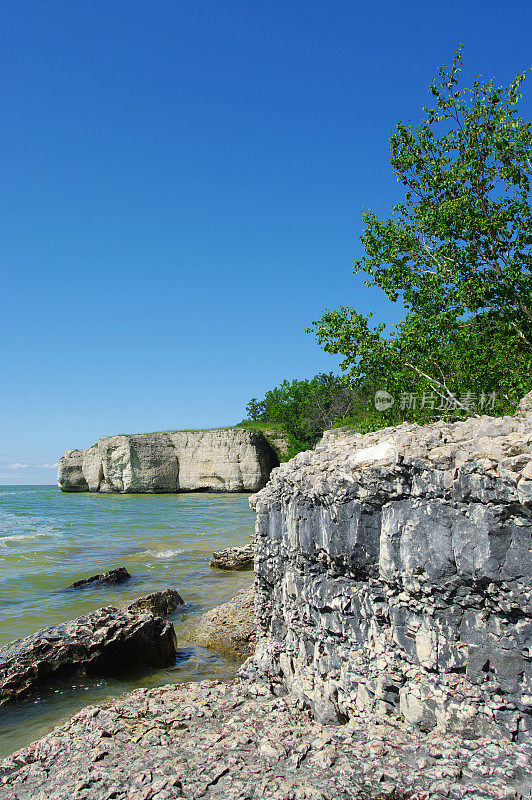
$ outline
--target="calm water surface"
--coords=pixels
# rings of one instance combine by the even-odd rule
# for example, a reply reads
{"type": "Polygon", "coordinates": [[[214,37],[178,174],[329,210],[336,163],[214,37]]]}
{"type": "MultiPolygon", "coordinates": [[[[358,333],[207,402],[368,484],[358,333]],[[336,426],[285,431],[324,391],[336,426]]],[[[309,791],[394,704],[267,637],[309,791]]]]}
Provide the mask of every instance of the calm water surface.
{"type": "Polygon", "coordinates": [[[66,494],[51,486],[0,487],[0,645],[30,634],[43,627],[65,621],[105,605],[122,605],[142,595],[169,587],[178,589],[187,604],[169,618],[174,623],[179,644],[175,665],[162,670],[132,674],[116,679],[77,678],[74,683],[57,681],[16,706],[0,709],[0,758],[45,734],[87,704],[137,688],[207,678],[228,679],[235,674],[236,664],[190,644],[190,633],[199,614],[227,600],[252,580],[252,573],[216,572],[208,567],[213,550],[244,543],[253,531],[254,515],[248,507],[248,495],[235,494],[128,495],[66,494]],[[64,591],[73,581],[117,566],[124,565],[134,577],[130,582],[117,586],[64,591]]]}

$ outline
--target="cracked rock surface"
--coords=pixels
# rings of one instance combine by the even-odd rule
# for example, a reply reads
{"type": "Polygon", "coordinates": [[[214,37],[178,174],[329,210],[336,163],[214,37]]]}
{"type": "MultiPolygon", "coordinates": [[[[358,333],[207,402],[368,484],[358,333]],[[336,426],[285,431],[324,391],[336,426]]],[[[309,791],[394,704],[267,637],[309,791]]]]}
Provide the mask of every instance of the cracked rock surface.
{"type": "Polygon", "coordinates": [[[225,570],[233,570],[238,571],[253,570],[254,566],[254,557],[255,547],[253,541],[242,546],[236,546],[213,552],[213,557],[210,563],[210,567],[225,570]]]}
{"type": "Polygon", "coordinates": [[[28,637],[11,642],[0,649],[0,704],[17,699],[47,679],[69,670],[76,669],[92,674],[110,674],[137,665],[160,667],[174,657],[177,646],[173,625],[150,612],[105,607],[65,623],[43,629],[28,637]]]}
{"type": "Polygon", "coordinates": [[[522,402],[520,417],[480,417],[452,424],[440,422],[422,427],[410,423],[364,435],[330,431],[314,451],[306,451],[273,471],[268,485],[250,500],[257,512],[256,556],[258,639],[255,654],[245,673],[281,683],[313,707],[321,719],[361,716],[369,712],[401,717],[425,730],[456,731],[469,738],[486,735],[526,741],[532,732],[532,563],[532,408],[529,397],[522,402]]]}
{"type": "Polygon", "coordinates": [[[184,605],[184,601],[178,591],[173,589],[166,589],[161,591],[157,591],[141,597],[131,602],[126,606],[126,610],[136,613],[141,613],[148,611],[157,616],[167,616],[171,614],[180,606],[184,605]]]}
{"type": "Polygon", "coordinates": [[[261,684],[246,683],[228,685],[204,682],[138,690],[117,701],[84,709],[66,724],[0,763],[0,800],[198,800],[202,798],[229,800],[367,800],[371,798],[423,800],[516,800],[527,795],[530,788],[530,747],[484,739],[475,742],[434,732],[427,734],[370,714],[343,726],[327,726],[315,721],[290,696],[276,697],[261,684]]]}

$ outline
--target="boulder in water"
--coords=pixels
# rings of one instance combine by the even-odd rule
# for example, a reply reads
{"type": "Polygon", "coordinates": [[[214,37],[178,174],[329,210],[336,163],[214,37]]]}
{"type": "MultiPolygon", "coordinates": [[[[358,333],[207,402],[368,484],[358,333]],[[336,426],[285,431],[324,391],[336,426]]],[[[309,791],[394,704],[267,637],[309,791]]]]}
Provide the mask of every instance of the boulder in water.
{"type": "Polygon", "coordinates": [[[91,584],[117,584],[122,583],[130,579],[132,576],[125,567],[118,567],[107,572],[95,575],[88,578],[76,581],[67,587],[69,589],[75,589],[90,585],[91,584]]]}
{"type": "Polygon", "coordinates": [[[174,627],[160,617],[148,612],[140,613],[126,609],[105,607],[65,623],[43,629],[28,637],[14,641],[0,649],[0,705],[17,699],[38,686],[46,679],[74,669],[90,674],[114,674],[136,666],[161,667],[174,657],[177,647],[174,627]]]}
{"type": "Polygon", "coordinates": [[[175,609],[184,604],[184,601],[178,592],[173,589],[166,589],[166,590],[155,592],[139,598],[126,606],[126,610],[136,613],[141,613],[147,611],[159,616],[166,616],[172,613],[175,609]]]}
{"type": "Polygon", "coordinates": [[[233,570],[237,571],[252,570],[254,567],[254,544],[250,543],[243,546],[237,546],[214,552],[213,557],[210,563],[210,567],[224,570],[233,570]]]}
{"type": "Polygon", "coordinates": [[[255,608],[254,601],[255,593],[253,584],[238,593],[232,600],[205,613],[200,619],[194,633],[194,641],[198,644],[207,648],[215,650],[231,658],[242,659],[252,654],[254,650],[256,638],[255,608]]]}

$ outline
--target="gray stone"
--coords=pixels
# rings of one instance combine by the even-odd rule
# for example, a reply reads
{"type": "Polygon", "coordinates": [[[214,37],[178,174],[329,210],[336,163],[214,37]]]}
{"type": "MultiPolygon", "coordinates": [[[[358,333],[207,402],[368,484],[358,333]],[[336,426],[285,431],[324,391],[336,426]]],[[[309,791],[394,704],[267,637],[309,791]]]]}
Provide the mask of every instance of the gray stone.
{"type": "Polygon", "coordinates": [[[58,471],[58,485],[65,492],[89,491],[93,492],[156,493],[190,491],[211,491],[234,492],[256,491],[265,485],[272,468],[278,464],[277,455],[261,432],[234,428],[205,431],[185,431],[104,437],[87,450],[68,450],[60,461],[58,471]]]}
{"type": "Polygon", "coordinates": [[[324,723],[313,719],[294,697],[273,695],[261,684],[245,682],[233,685],[205,682],[138,690],[122,698],[82,710],[74,718],[39,741],[0,762],[0,800],[160,800],[201,800],[404,800],[516,800],[528,796],[532,785],[530,746],[486,738],[473,742],[464,741],[461,735],[424,732],[404,725],[391,718],[369,713],[345,725],[337,725],[324,707],[324,723]]]}
{"type": "Polygon", "coordinates": [[[28,637],[14,641],[0,649],[0,704],[18,699],[32,689],[38,687],[47,679],[75,669],[92,674],[112,674],[137,665],[159,667],[171,660],[176,652],[176,636],[172,625],[149,612],[140,613],[126,609],[106,607],[57,626],[45,628],[28,637]]]}
{"type": "Polygon", "coordinates": [[[81,449],[71,449],[66,451],[64,457],[59,461],[58,480],[61,490],[67,492],[85,492],[90,490],[85,476],[83,473],[83,460],[85,451],[81,449]]]}
{"type": "Polygon", "coordinates": [[[125,567],[120,567],[110,571],[92,576],[88,578],[76,581],[67,587],[69,589],[75,589],[96,584],[107,584],[112,585],[121,583],[129,580],[132,576],[125,567]]]}
{"type": "Polygon", "coordinates": [[[532,419],[525,397],[518,417],[470,419],[452,424],[441,422],[423,427],[407,424],[363,435],[345,431],[326,433],[314,451],[306,451],[273,471],[268,485],[250,500],[257,513],[256,536],[257,644],[253,659],[243,669],[273,685],[283,685],[319,713],[351,720],[369,712],[400,717],[424,730],[459,731],[470,737],[490,735],[524,739],[530,736],[530,721],[532,618],[532,419]]]}
{"type": "Polygon", "coordinates": [[[212,649],[232,658],[243,659],[253,653],[256,637],[254,586],[242,590],[229,602],[214,608],[202,615],[196,625],[193,634],[193,639],[195,643],[207,648],[212,649]]]}
{"type": "MultiPolygon", "coordinates": [[[[204,683],[139,690],[117,701],[82,710],[66,725],[0,763],[0,800],[71,800],[166,800],[210,798],[214,800],[351,800],[407,798],[414,800],[522,800],[532,794],[532,679],[529,666],[532,641],[532,598],[530,560],[532,521],[532,415],[523,408],[518,418],[481,418],[453,424],[405,425],[370,434],[326,433],[318,447],[273,470],[269,484],[251,500],[257,511],[255,573],[257,640],[255,651],[239,670],[244,679],[236,685],[204,683]]],[[[254,592],[252,586],[235,599],[203,616],[196,639],[225,652],[250,653],[255,636],[254,592]]]]}
{"type": "Polygon", "coordinates": [[[523,397],[519,404],[518,410],[518,414],[522,416],[526,416],[532,414],[532,392],[530,392],[523,397]]]}
{"type": "Polygon", "coordinates": [[[136,613],[141,613],[148,611],[159,616],[167,616],[171,614],[180,606],[184,604],[184,601],[178,592],[172,589],[168,589],[161,591],[152,593],[137,599],[126,606],[126,610],[136,613]]]}
{"type": "Polygon", "coordinates": [[[248,570],[253,570],[254,564],[254,553],[255,551],[254,544],[250,542],[249,544],[227,548],[223,550],[214,552],[213,557],[210,563],[211,568],[223,570],[243,571],[248,570]]]}
{"type": "Polygon", "coordinates": [[[285,459],[287,457],[289,448],[289,442],[288,435],[283,430],[275,429],[265,429],[263,433],[279,455],[281,459],[285,459]]]}

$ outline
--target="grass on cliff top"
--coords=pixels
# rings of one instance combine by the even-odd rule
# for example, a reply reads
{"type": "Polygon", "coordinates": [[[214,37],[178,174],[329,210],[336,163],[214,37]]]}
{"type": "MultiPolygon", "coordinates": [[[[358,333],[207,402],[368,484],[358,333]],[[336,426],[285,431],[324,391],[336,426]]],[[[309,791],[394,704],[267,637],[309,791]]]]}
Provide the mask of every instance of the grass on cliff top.
{"type": "Polygon", "coordinates": [[[268,423],[247,421],[243,421],[237,424],[226,426],[218,426],[209,428],[197,429],[168,429],[156,431],[140,433],[134,433],[124,434],[126,433],[114,434],[117,436],[152,435],[163,433],[194,432],[202,432],[218,430],[245,429],[249,430],[266,431],[282,430],[282,425],[277,423],[268,423]]]}
{"type": "Polygon", "coordinates": [[[258,422],[245,420],[231,427],[238,428],[242,428],[251,430],[266,431],[283,431],[283,427],[280,423],[266,422],[258,422]]]}
{"type": "Polygon", "coordinates": [[[198,429],[167,429],[155,431],[147,432],[127,433],[116,434],[116,436],[125,436],[148,435],[154,435],[164,433],[192,432],[203,432],[217,430],[228,430],[237,426],[218,426],[218,427],[198,429]]]}

